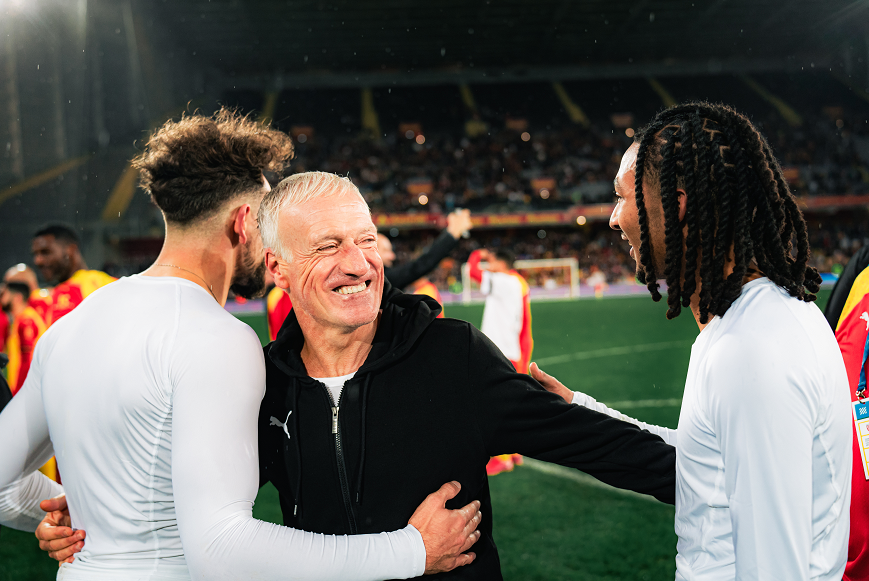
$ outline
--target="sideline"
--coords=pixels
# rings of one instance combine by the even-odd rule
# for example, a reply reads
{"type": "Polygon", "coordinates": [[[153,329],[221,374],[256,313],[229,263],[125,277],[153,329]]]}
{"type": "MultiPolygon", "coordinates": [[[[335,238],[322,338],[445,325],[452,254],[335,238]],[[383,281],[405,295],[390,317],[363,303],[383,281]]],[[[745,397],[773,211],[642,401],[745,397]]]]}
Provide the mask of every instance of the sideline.
{"type": "Polygon", "coordinates": [[[636,492],[613,487],[577,470],[568,468],[527,457],[523,457],[523,462],[522,466],[546,474],[573,481],[580,484],[610,491],[625,496],[640,500],[649,501],[665,506],[669,506],[648,495],[640,494],[636,492]]]}
{"type": "Polygon", "coordinates": [[[595,358],[663,350],[691,345],[694,342],[690,340],[683,340],[679,341],[674,341],[643,344],[586,351],[531,360],[535,362],[541,367],[550,365],[595,358]]]}

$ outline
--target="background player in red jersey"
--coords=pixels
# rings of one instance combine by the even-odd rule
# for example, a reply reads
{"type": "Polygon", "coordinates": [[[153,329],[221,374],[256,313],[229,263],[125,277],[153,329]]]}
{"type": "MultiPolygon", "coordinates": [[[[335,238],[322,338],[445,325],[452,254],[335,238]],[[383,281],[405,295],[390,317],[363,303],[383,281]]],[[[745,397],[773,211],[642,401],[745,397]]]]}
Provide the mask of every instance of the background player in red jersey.
{"type": "MultiPolygon", "coordinates": [[[[859,397],[858,393],[866,388],[866,372],[867,346],[869,346],[869,268],[865,268],[856,277],[842,309],[836,328],[836,337],[844,359],[849,383],[852,406],[860,396],[860,400],[866,398],[865,390],[859,397]]],[[[844,576],[844,581],[852,581],[869,578],[869,480],[861,452],[861,439],[865,434],[858,434],[856,427],[852,435],[853,443],[853,463],[851,485],[850,528],[847,563],[844,576]]]]}
{"type": "Polygon", "coordinates": [[[35,271],[24,263],[20,263],[9,268],[4,274],[4,283],[21,282],[26,284],[31,290],[28,302],[31,307],[33,307],[43,320],[47,322],[51,303],[51,291],[46,288],[40,288],[35,271]]]}
{"type": "Polygon", "coordinates": [[[287,292],[276,286],[268,292],[266,300],[267,306],[267,321],[270,339],[274,341],[281,326],[292,309],[292,302],[287,292]]]}
{"type": "MultiPolygon", "coordinates": [[[[527,373],[533,349],[533,340],[531,332],[531,318],[528,283],[513,267],[515,257],[509,249],[499,249],[493,252],[485,249],[480,249],[472,252],[468,260],[471,278],[478,283],[486,298],[481,329],[511,362],[519,373],[527,373]],[[481,261],[487,261],[487,267],[484,271],[480,266],[481,261]]],[[[486,467],[489,476],[512,470],[514,466],[522,463],[522,457],[518,454],[507,454],[492,457],[486,467]]]]}
{"type": "Polygon", "coordinates": [[[56,284],[51,295],[51,303],[46,322],[50,325],[71,311],[93,292],[117,279],[103,272],[88,269],[79,249],[79,238],[72,228],[63,224],[52,224],[41,229],[34,234],[31,247],[34,263],[48,284],[56,284]]]}
{"type": "MultiPolygon", "coordinates": [[[[8,334],[5,352],[8,357],[8,363],[6,367],[7,381],[13,397],[21,389],[29,372],[36,344],[47,328],[43,319],[30,302],[31,291],[30,286],[19,280],[13,280],[4,284],[0,299],[0,306],[12,321],[8,334]]],[[[56,460],[52,457],[39,469],[48,477],[59,482],[56,460]]]]}
{"type": "Polygon", "coordinates": [[[11,316],[12,323],[7,342],[7,353],[9,357],[9,363],[7,369],[7,379],[13,395],[21,388],[27,375],[37,341],[46,330],[46,325],[34,308],[28,304],[30,290],[28,286],[21,282],[14,281],[6,284],[0,296],[0,304],[5,312],[11,316]]]}

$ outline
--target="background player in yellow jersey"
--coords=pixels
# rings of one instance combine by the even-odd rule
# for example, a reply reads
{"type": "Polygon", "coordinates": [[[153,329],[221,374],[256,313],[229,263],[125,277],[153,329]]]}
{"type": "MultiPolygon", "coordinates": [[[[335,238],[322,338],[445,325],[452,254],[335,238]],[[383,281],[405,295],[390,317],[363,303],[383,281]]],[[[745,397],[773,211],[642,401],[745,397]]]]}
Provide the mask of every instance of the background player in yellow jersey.
{"type": "Polygon", "coordinates": [[[47,283],[55,285],[51,295],[51,305],[46,321],[49,325],[70,312],[94,291],[117,279],[103,272],[88,269],[79,249],[79,238],[72,228],[63,224],[52,224],[41,229],[34,234],[31,247],[34,263],[47,283]]]}
{"type": "Polygon", "coordinates": [[[409,290],[414,294],[419,294],[431,297],[437,301],[441,306],[442,310],[437,316],[437,318],[444,318],[443,301],[438,289],[427,277],[423,277],[411,283],[409,290]]]}

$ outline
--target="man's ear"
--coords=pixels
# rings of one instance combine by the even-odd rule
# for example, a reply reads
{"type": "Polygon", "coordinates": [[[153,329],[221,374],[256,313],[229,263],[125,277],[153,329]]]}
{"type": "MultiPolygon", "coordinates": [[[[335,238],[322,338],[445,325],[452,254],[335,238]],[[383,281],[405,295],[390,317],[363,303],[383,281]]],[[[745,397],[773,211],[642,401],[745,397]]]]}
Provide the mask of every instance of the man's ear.
{"type": "Polygon", "coordinates": [[[248,219],[252,214],[252,208],[250,204],[242,204],[235,212],[233,220],[233,231],[238,237],[239,244],[246,244],[248,241],[250,236],[247,230],[248,219]]]}
{"type": "Polygon", "coordinates": [[[687,196],[686,192],[682,189],[677,189],[678,194],[679,210],[679,222],[682,223],[685,218],[687,206],[687,196]]]}
{"type": "Polygon", "coordinates": [[[264,256],[266,268],[272,276],[276,286],[285,290],[289,289],[289,279],[280,269],[279,259],[270,248],[264,248],[264,256]]]}

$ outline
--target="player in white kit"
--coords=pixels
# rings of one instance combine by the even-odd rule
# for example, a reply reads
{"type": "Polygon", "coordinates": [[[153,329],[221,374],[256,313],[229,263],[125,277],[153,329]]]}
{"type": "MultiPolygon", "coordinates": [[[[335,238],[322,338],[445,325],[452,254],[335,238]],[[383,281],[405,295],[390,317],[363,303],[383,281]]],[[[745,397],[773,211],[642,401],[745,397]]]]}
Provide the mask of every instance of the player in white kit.
{"type": "Polygon", "coordinates": [[[532,376],[565,399],[635,423],[659,435],[677,448],[676,531],[677,535],[676,580],[732,580],[736,579],[841,580],[846,565],[851,481],[851,428],[846,370],[833,335],[820,310],[811,304],[821,278],[808,264],[807,228],[765,139],[747,119],[726,106],[692,103],[661,112],[624,155],[615,183],[617,202],[610,223],[631,245],[631,255],[637,260],[638,272],[658,301],[657,274],[666,276],[670,319],[689,306],[701,331],[692,349],[677,431],[636,422],[582,394],[574,394],[532,365],[532,376]]]}
{"type": "MultiPolygon", "coordinates": [[[[462,555],[477,538],[477,502],[450,512],[443,505],[457,491],[451,483],[429,497],[402,530],[372,535],[334,536],[309,533],[252,519],[252,506],[258,487],[257,417],[266,382],[262,349],[254,332],[223,309],[229,290],[248,298],[262,290],[264,267],[256,214],[268,186],[262,171],[281,170],[293,153],[289,137],[225,110],[211,119],[195,115],[167,124],[152,137],[145,152],[136,160],[146,188],[167,219],[166,241],[157,262],[141,275],[125,278],[96,292],[49,330],[39,343],[29,377],[17,398],[0,414],[0,437],[7,445],[0,460],[0,524],[33,531],[39,519],[38,501],[61,492],[57,485],[33,470],[55,453],[61,467],[72,527],[88,531],[83,550],[59,569],[58,580],[141,579],[168,581],[188,579],[364,579],[407,578],[453,568],[473,560],[473,554],[462,555]]],[[[80,543],[69,544],[58,526],[46,541],[74,552],[80,543]]]]}

